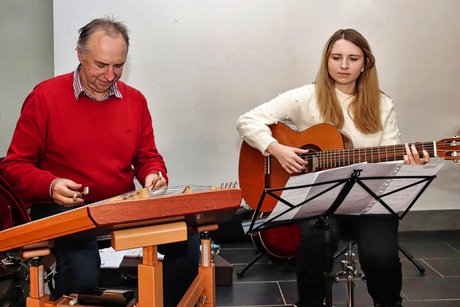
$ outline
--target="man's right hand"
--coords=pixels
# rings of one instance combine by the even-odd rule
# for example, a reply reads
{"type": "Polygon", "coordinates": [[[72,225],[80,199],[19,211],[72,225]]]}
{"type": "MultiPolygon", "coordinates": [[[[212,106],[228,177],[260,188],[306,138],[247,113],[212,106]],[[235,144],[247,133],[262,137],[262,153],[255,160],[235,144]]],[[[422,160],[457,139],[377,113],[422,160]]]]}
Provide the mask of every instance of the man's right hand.
{"type": "Polygon", "coordinates": [[[308,150],[301,149],[284,145],[277,142],[273,142],[268,146],[267,151],[270,154],[275,157],[280,164],[283,168],[288,174],[294,174],[302,172],[305,168],[307,164],[307,161],[303,159],[299,156],[308,152],[308,150]]]}
{"type": "Polygon", "coordinates": [[[82,205],[84,202],[82,190],[83,185],[78,184],[71,180],[63,178],[59,178],[54,181],[50,190],[51,196],[56,203],[63,206],[68,207],[73,207],[78,205],[82,205]]]}

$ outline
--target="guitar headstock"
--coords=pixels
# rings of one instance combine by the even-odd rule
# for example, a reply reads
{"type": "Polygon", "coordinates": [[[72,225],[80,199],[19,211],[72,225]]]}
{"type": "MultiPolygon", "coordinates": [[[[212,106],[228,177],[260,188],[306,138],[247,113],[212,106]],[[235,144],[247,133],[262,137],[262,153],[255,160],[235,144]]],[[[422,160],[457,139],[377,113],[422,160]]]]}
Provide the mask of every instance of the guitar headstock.
{"type": "Polygon", "coordinates": [[[437,152],[436,156],[440,158],[442,158],[446,160],[451,160],[455,162],[460,164],[460,136],[454,136],[452,137],[443,139],[436,142],[436,146],[437,152]]]}

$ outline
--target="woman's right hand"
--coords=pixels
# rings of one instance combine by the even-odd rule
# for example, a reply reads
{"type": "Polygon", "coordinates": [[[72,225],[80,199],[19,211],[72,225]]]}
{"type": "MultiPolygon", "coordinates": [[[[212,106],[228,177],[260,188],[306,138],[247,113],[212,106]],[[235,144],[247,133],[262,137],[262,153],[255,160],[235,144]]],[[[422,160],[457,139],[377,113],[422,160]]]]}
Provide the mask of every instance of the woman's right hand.
{"type": "Polygon", "coordinates": [[[277,142],[272,142],[267,148],[267,152],[276,158],[276,159],[280,164],[285,171],[289,174],[296,174],[302,172],[306,167],[307,161],[303,159],[299,156],[308,152],[308,150],[301,149],[284,145],[277,142]]]}

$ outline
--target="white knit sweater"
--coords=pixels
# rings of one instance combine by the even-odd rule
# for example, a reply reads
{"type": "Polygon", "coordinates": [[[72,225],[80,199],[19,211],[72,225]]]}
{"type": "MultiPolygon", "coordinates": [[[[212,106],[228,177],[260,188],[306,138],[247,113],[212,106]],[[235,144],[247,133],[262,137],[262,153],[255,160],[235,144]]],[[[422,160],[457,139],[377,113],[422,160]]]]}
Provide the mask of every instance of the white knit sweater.
{"type": "MultiPolygon", "coordinates": [[[[242,138],[250,145],[266,155],[266,149],[271,143],[276,141],[272,136],[268,126],[280,122],[285,124],[298,131],[302,131],[316,124],[322,123],[317,103],[314,83],[307,85],[288,91],[240,116],[237,122],[237,129],[242,138]]],[[[383,130],[372,134],[364,134],[357,129],[348,111],[348,107],[353,97],[336,90],[337,97],[342,107],[345,120],[344,127],[340,130],[344,133],[351,139],[355,148],[387,145],[391,145],[400,143],[400,134],[396,114],[394,107],[393,100],[389,97],[382,93],[380,106],[381,120],[383,126],[383,130]]]]}

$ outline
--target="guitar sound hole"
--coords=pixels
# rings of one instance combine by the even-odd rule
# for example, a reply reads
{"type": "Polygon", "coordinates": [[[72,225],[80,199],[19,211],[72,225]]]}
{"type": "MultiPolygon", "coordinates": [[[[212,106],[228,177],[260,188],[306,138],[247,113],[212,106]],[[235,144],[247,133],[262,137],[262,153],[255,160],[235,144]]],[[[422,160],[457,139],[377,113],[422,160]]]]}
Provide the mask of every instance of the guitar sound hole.
{"type": "Polygon", "coordinates": [[[303,155],[303,159],[308,162],[307,163],[306,170],[305,168],[304,173],[310,173],[315,172],[320,170],[318,158],[316,154],[318,152],[322,150],[316,145],[314,144],[306,144],[301,147],[301,149],[305,149],[310,151],[305,155],[303,155]]]}

